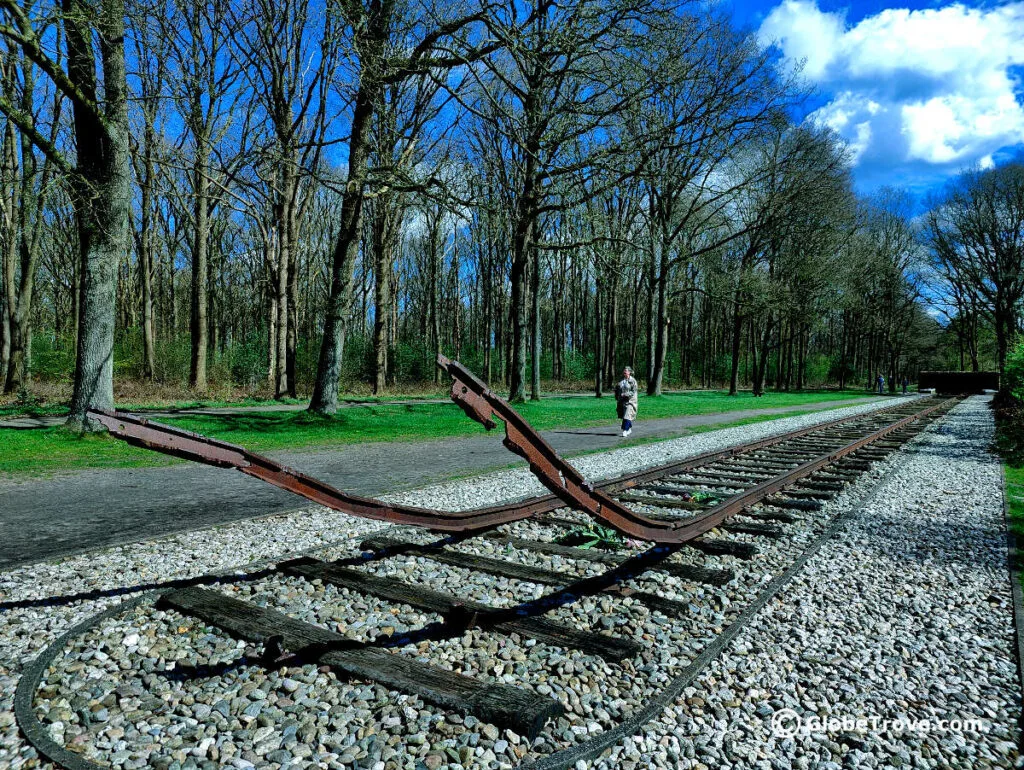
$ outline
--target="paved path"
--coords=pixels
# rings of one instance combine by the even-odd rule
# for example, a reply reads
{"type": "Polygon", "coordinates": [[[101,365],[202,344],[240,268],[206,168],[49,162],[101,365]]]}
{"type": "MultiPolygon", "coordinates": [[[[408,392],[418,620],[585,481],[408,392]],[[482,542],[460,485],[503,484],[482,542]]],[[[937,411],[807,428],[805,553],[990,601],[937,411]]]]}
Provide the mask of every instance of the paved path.
{"type": "MultiPolygon", "coordinates": [[[[220,523],[292,510],[307,503],[302,499],[242,474],[192,463],[163,467],[85,471],[49,479],[0,482],[0,571],[32,562],[214,525],[220,523]]],[[[421,442],[373,443],[315,452],[274,452],[272,457],[348,492],[373,496],[521,463],[506,449],[496,435],[421,442]]],[[[849,399],[780,408],[748,410],[638,422],[631,439],[622,439],[612,426],[544,432],[544,436],[560,454],[618,447],[638,439],[678,436],[695,427],[722,424],[749,417],[849,406],[871,399],[849,399]]]]}

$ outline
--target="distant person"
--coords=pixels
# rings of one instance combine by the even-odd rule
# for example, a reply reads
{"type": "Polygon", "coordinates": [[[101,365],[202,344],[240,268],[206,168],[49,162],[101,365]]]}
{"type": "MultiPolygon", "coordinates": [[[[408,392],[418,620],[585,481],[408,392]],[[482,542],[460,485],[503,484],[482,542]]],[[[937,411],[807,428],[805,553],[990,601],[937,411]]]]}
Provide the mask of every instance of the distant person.
{"type": "Polygon", "coordinates": [[[638,384],[634,377],[632,368],[628,366],[623,369],[623,379],[615,386],[615,393],[617,404],[617,415],[622,420],[621,427],[621,435],[627,438],[632,432],[632,422],[636,417],[638,409],[638,384]]]}
{"type": "Polygon", "coordinates": [[[908,383],[909,385],[908,379],[905,375],[902,381],[902,391],[903,395],[907,395],[908,383]]]}
{"type": "Polygon", "coordinates": [[[876,381],[877,385],[878,395],[884,395],[884,389],[885,381],[884,377],[880,374],[878,376],[876,381]]]}

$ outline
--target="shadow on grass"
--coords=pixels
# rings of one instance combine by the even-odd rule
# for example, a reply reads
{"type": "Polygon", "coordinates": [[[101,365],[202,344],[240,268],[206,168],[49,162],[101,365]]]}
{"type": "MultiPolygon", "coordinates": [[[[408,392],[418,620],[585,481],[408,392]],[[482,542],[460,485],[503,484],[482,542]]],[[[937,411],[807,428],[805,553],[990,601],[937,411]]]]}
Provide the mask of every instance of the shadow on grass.
{"type": "Polygon", "coordinates": [[[336,431],[344,431],[352,422],[351,418],[342,414],[327,416],[303,411],[296,414],[280,413],[210,414],[178,417],[165,421],[169,424],[206,435],[221,437],[226,435],[243,434],[268,434],[279,435],[308,433],[311,429],[336,431]]]}

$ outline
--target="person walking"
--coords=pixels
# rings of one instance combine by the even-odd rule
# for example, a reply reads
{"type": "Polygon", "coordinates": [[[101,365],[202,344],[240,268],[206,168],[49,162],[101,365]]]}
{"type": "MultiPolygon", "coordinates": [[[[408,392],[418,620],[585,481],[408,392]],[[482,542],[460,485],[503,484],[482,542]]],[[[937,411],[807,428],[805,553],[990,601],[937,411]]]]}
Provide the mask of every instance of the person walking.
{"type": "Polygon", "coordinates": [[[885,380],[883,375],[879,374],[876,381],[877,385],[878,392],[879,396],[884,394],[884,390],[885,380]]]}
{"type": "Polygon", "coordinates": [[[907,394],[908,384],[909,384],[908,379],[905,375],[902,380],[902,394],[905,395],[907,394]]]}
{"type": "Polygon", "coordinates": [[[617,415],[622,420],[621,427],[621,435],[626,438],[631,434],[633,421],[636,417],[638,409],[638,384],[634,377],[632,368],[628,366],[623,369],[623,379],[615,386],[615,393],[617,404],[617,415]]]}

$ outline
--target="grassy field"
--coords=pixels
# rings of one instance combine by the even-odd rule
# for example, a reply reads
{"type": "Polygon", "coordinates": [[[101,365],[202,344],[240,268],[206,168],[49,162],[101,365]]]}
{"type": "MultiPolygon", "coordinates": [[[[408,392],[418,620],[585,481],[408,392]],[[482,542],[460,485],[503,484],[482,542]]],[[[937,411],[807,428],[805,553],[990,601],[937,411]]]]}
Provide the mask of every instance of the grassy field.
{"type": "MultiPolygon", "coordinates": [[[[995,449],[1002,458],[1005,476],[1005,495],[1007,506],[1007,526],[1017,539],[1018,549],[1024,548],[1024,406],[1017,399],[998,397],[993,404],[993,411],[996,421],[996,432],[995,449]]],[[[1018,569],[1024,570],[1021,556],[1018,552],[1018,569]]],[[[1024,573],[1020,579],[1024,586],[1024,573]]]]}
{"type": "Polygon", "coordinates": [[[1006,494],[1008,509],[1008,525],[1018,539],[1018,547],[1024,546],[1024,466],[1015,466],[1006,463],[1005,467],[1006,485],[1006,494]]]}
{"type": "MultiPolygon", "coordinates": [[[[403,440],[412,441],[481,434],[484,428],[468,419],[453,403],[414,403],[410,404],[367,404],[341,409],[334,418],[316,418],[304,412],[248,412],[243,414],[183,415],[162,420],[173,425],[241,445],[258,452],[291,449],[313,450],[358,443],[403,440]]],[[[176,460],[100,435],[77,437],[59,428],[20,430],[1,430],[0,475],[11,477],[35,476],[88,468],[138,467],[169,464],[176,460]]],[[[723,392],[706,391],[640,399],[640,420],[682,416],[733,412],[751,409],[812,406],[820,402],[863,398],[866,393],[833,391],[767,394],[759,399],[745,393],[731,398],[723,392]]],[[[519,405],[518,410],[538,429],[581,427],[616,423],[613,398],[578,397],[554,398],[519,405]]]]}

